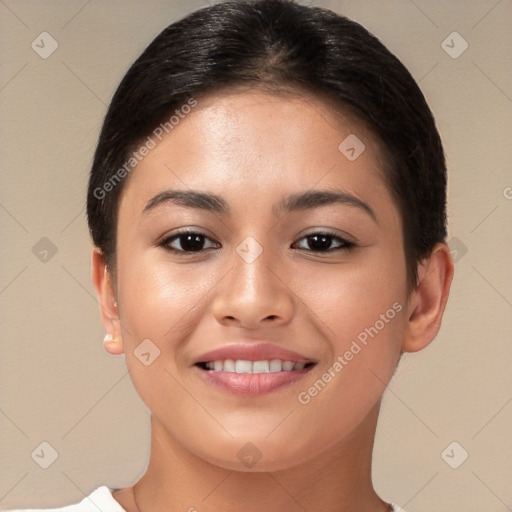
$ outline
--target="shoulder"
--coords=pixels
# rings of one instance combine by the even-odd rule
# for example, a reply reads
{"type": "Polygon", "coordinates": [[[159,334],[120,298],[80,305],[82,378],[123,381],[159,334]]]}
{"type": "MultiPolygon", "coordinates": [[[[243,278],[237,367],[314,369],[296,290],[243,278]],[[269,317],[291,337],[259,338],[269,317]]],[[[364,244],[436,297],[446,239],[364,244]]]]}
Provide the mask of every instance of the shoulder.
{"type": "Polygon", "coordinates": [[[103,512],[126,512],[116,500],[112,496],[112,490],[106,486],[101,486],[95,490],[88,496],[84,498],[81,502],[57,508],[49,509],[18,509],[6,510],[3,512],[86,512],[98,512],[99,509],[103,512]]]}

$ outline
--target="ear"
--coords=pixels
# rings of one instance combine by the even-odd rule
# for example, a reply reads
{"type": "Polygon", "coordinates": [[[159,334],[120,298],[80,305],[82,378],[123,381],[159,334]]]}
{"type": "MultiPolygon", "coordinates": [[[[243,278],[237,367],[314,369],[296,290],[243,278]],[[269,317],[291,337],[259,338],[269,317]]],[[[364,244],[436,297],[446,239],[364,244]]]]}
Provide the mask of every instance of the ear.
{"type": "Polygon", "coordinates": [[[410,298],[408,305],[408,322],[402,346],[403,352],[416,352],[426,347],[435,337],[440,329],[442,318],[448,298],[454,271],[454,266],[448,246],[444,243],[437,243],[429,257],[418,264],[418,283],[410,298]]]}
{"type": "Polygon", "coordinates": [[[101,319],[104,327],[107,334],[111,334],[114,341],[104,343],[105,350],[111,354],[115,355],[119,355],[123,353],[122,336],[120,325],[119,314],[115,291],[103,254],[99,248],[95,246],[92,251],[91,263],[92,271],[92,282],[99,300],[101,319]]]}

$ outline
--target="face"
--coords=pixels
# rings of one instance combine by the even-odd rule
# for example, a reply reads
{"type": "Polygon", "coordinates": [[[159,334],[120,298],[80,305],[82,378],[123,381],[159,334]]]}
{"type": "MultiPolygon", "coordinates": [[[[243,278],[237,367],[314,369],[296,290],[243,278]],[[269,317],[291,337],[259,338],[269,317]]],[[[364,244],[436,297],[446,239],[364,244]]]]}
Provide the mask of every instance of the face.
{"type": "Polygon", "coordinates": [[[129,177],[119,203],[116,290],[124,352],[134,385],[171,444],[178,444],[208,462],[239,470],[266,471],[288,468],[329,450],[340,448],[363,427],[378,406],[383,391],[396,366],[406,325],[407,284],[400,215],[382,178],[381,148],[370,132],[349,115],[335,114],[332,107],[318,98],[279,96],[247,91],[206,96],[148,153],[129,177]],[[261,457],[252,470],[246,456],[261,457]]]}

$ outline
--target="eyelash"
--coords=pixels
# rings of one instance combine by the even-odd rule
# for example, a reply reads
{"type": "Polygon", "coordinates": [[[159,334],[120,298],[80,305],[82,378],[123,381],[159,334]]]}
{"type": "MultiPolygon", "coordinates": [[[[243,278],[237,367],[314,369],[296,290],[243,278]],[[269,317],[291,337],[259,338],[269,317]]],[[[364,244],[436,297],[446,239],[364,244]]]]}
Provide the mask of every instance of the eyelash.
{"type": "MultiPolygon", "coordinates": [[[[302,249],[311,252],[319,254],[331,253],[344,250],[345,251],[349,251],[357,247],[355,243],[347,240],[332,232],[326,230],[311,233],[304,236],[299,240],[307,239],[315,236],[319,236],[331,238],[336,242],[340,243],[340,247],[331,248],[326,250],[302,249]]],[[[198,235],[203,238],[211,240],[207,235],[198,231],[190,230],[181,230],[170,236],[163,239],[159,245],[169,251],[175,253],[184,253],[181,255],[190,255],[203,252],[207,249],[215,248],[213,247],[209,247],[205,249],[204,248],[197,251],[188,251],[171,247],[169,246],[173,241],[177,240],[186,235],[198,235]]]]}

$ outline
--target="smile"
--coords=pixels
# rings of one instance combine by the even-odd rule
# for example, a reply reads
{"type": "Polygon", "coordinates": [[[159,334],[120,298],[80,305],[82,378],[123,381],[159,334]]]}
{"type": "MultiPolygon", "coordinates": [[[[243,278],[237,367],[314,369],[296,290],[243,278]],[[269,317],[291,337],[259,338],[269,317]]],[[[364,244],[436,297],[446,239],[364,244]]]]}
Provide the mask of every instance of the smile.
{"type": "Polygon", "coordinates": [[[312,362],[301,362],[287,361],[278,359],[254,361],[240,359],[236,360],[230,359],[222,360],[210,361],[203,363],[199,363],[199,366],[206,370],[212,370],[216,372],[224,372],[242,374],[253,374],[283,372],[288,372],[301,370],[312,365],[312,362]]]}
{"type": "Polygon", "coordinates": [[[304,377],[317,363],[306,355],[267,341],[238,340],[197,356],[192,362],[194,368],[199,376],[208,386],[212,386],[219,391],[230,394],[247,397],[257,397],[293,384],[304,377]]]}
{"type": "Polygon", "coordinates": [[[243,397],[259,397],[292,385],[303,378],[316,364],[310,361],[298,362],[276,359],[251,361],[242,359],[228,359],[197,363],[195,367],[207,384],[222,392],[243,397]]]}

